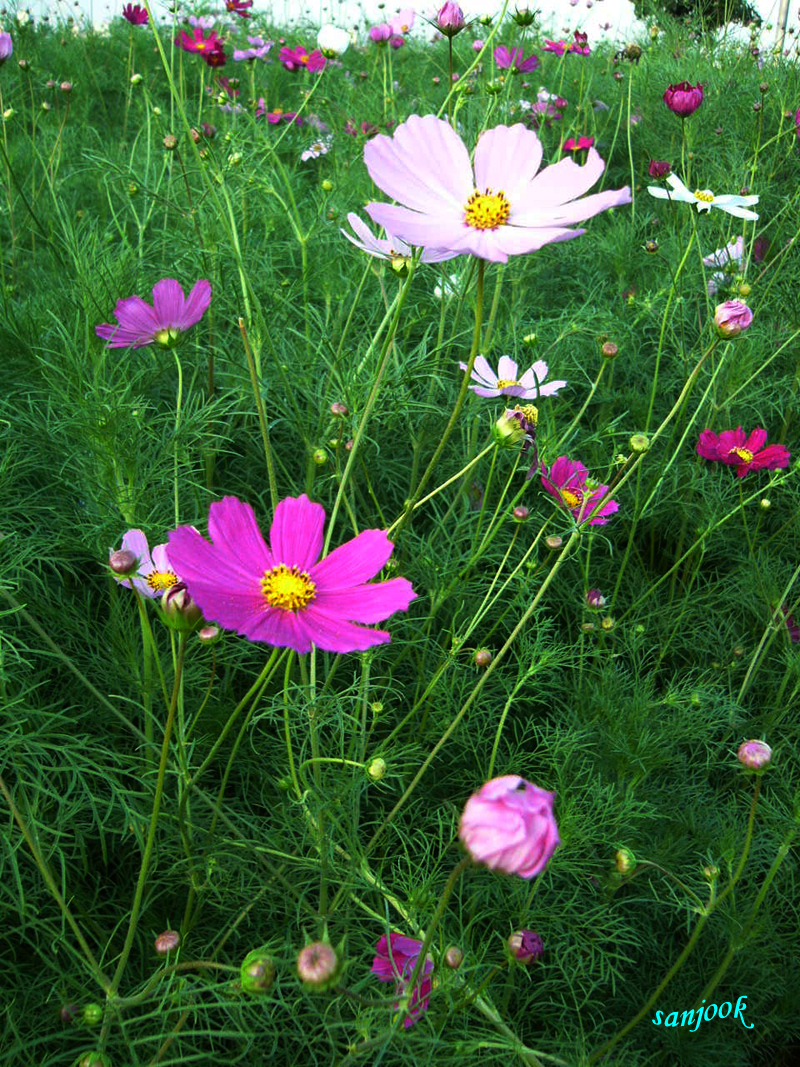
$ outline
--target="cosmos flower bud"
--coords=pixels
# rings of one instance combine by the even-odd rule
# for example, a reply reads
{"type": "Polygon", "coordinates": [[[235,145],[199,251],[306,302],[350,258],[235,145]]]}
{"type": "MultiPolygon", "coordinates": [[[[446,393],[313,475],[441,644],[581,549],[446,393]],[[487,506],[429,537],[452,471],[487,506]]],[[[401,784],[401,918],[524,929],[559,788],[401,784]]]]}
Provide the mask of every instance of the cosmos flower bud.
{"type": "Polygon", "coordinates": [[[333,416],[337,418],[344,418],[348,413],[348,408],[343,402],[333,402],[330,407],[330,411],[333,416]]]}
{"type": "Polygon", "coordinates": [[[529,517],[529,509],[523,505],[518,505],[513,510],[512,515],[515,522],[525,522],[529,517]]]}
{"type": "Polygon", "coordinates": [[[710,883],[719,878],[719,868],[715,865],[708,865],[703,868],[703,877],[710,883]]]}
{"type": "Polygon", "coordinates": [[[321,187],[324,192],[329,193],[333,190],[334,187],[332,181],[326,179],[321,182],[321,187]]]}
{"type": "Polygon", "coordinates": [[[651,254],[656,254],[659,250],[659,246],[657,241],[653,240],[649,240],[645,242],[644,249],[646,253],[651,254]]]}
{"type": "Polygon", "coordinates": [[[512,17],[519,27],[527,27],[533,24],[535,17],[535,13],[526,7],[521,8],[516,8],[512,17]]]}
{"type": "Polygon", "coordinates": [[[642,454],[648,451],[649,447],[649,441],[647,435],[643,434],[635,434],[630,438],[630,442],[631,451],[636,454],[642,454]]]}
{"type": "Polygon", "coordinates": [[[140,84],[143,80],[143,76],[139,73],[135,73],[131,76],[130,83],[135,86],[140,84]]]}
{"type": "Polygon", "coordinates": [[[562,547],[563,543],[562,537],[558,535],[551,535],[545,538],[545,544],[550,551],[555,551],[562,547]]]}
{"type": "Polygon", "coordinates": [[[73,1003],[63,1005],[60,1009],[59,1014],[60,1021],[65,1024],[71,1023],[75,1017],[80,1011],[80,1005],[73,1003]]]}
{"type": "Polygon", "coordinates": [[[537,336],[534,332],[524,336],[523,339],[523,344],[527,347],[534,347],[537,343],[537,336]]]}
{"type": "Polygon", "coordinates": [[[607,602],[605,597],[601,593],[599,589],[594,588],[587,591],[585,599],[588,607],[597,610],[604,608],[607,602]]]}
{"type": "Polygon", "coordinates": [[[615,620],[610,616],[605,616],[601,621],[601,626],[604,631],[609,632],[613,630],[615,626],[615,620]]]}
{"type": "Polygon", "coordinates": [[[176,136],[173,134],[167,134],[163,140],[164,148],[168,151],[173,152],[177,147],[178,141],[176,136]]]}
{"type": "Polygon", "coordinates": [[[463,11],[457,3],[448,0],[439,10],[436,20],[437,27],[441,33],[448,37],[452,37],[459,33],[464,28],[466,24],[463,11]]]}
{"type": "Polygon", "coordinates": [[[73,86],[71,82],[65,81],[60,84],[60,88],[63,93],[68,94],[72,92],[73,86]]]}
{"type": "Polygon", "coordinates": [[[191,597],[184,582],[177,582],[165,591],[161,599],[161,607],[168,625],[172,628],[181,632],[190,632],[197,628],[202,619],[202,614],[201,610],[191,597]]]}
{"type": "Polygon", "coordinates": [[[376,781],[380,781],[385,775],[387,769],[387,765],[384,759],[380,757],[376,757],[367,765],[367,773],[371,780],[376,781]]]}
{"type": "Polygon", "coordinates": [[[737,757],[742,764],[746,767],[753,770],[759,770],[769,765],[772,755],[772,750],[764,741],[756,740],[750,740],[742,743],[738,750],[737,757]]]}
{"type": "Polygon", "coordinates": [[[215,644],[221,640],[222,634],[220,627],[213,625],[208,625],[198,629],[197,636],[201,644],[206,645],[211,645],[215,644]]]}
{"type": "Polygon", "coordinates": [[[515,775],[507,775],[490,780],[467,800],[459,825],[459,837],[474,862],[484,864],[492,869],[528,879],[535,877],[543,871],[560,841],[553,811],[555,795],[515,775]]]}
{"type": "Polygon", "coordinates": [[[749,328],[753,320],[753,313],[745,303],[739,300],[725,301],[716,307],[714,318],[715,329],[722,339],[731,339],[737,337],[749,328]]]}
{"type": "Polygon", "coordinates": [[[487,668],[492,662],[492,654],[490,650],[484,647],[476,650],[473,657],[475,665],[480,668],[483,669],[487,668]]]}
{"type": "Polygon", "coordinates": [[[607,341],[602,345],[601,352],[604,359],[614,359],[618,354],[619,350],[617,345],[611,341],[607,341]]]}
{"type": "Polygon", "coordinates": [[[327,462],[328,456],[324,449],[318,448],[314,450],[312,457],[314,464],[318,466],[324,466],[327,462]]]}
{"type": "Polygon", "coordinates": [[[76,1062],[76,1067],[111,1067],[111,1062],[107,1055],[98,1051],[90,1051],[79,1058],[76,1062]]]}
{"type": "Polygon", "coordinates": [[[512,412],[506,411],[496,422],[492,430],[494,440],[500,447],[513,448],[521,444],[525,437],[525,431],[519,420],[514,417],[512,412]]]}
{"type": "Polygon", "coordinates": [[[321,991],[327,988],[337,980],[340,964],[335,951],[330,944],[320,941],[311,944],[302,949],[297,958],[297,968],[298,974],[303,983],[309,988],[316,991],[321,991]]]}
{"type": "Polygon", "coordinates": [[[450,968],[454,970],[458,969],[461,965],[463,961],[463,951],[457,946],[452,945],[447,948],[444,956],[445,964],[450,968]]]}
{"type": "Polygon", "coordinates": [[[262,947],[253,950],[247,954],[240,967],[241,989],[248,994],[256,996],[267,992],[271,987],[274,981],[276,973],[274,964],[266,947],[262,947]]]}
{"type": "Polygon", "coordinates": [[[156,952],[160,955],[166,955],[170,952],[176,950],[180,944],[180,936],[179,932],[172,930],[167,930],[156,937],[154,944],[156,952]]]}
{"type": "Polygon", "coordinates": [[[134,553],[127,549],[123,549],[112,552],[109,557],[109,566],[115,575],[126,576],[136,573],[138,566],[138,558],[134,553]]]}
{"type": "Polygon", "coordinates": [[[525,928],[510,935],[507,944],[512,960],[520,964],[526,965],[541,957],[543,953],[543,941],[537,932],[525,928]]]}
{"type": "Polygon", "coordinates": [[[664,102],[671,111],[682,118],[687,117],[695,112],[701,105],[703,101],[703,85],[699,82],[695,87],[685,81],[674,85],[669,85],[663,96],[664,102]]]}
{"type": "Polygon", "coordinates": [[[618,872],[623,875],[630,873],[636,868],[637,863],[634,855],[632,851],[626,847],[622,847],[615,853],[615,865],[618,872]]]}
{"type": "Polygon", "coordinates": [[[95,1026],[99,1025],[103,1018],[103,1008],[99,1003],[93,1002],[86,1005],[83,1010],[82,1015],[83,1022],[88,1026],[95,1026]]]}

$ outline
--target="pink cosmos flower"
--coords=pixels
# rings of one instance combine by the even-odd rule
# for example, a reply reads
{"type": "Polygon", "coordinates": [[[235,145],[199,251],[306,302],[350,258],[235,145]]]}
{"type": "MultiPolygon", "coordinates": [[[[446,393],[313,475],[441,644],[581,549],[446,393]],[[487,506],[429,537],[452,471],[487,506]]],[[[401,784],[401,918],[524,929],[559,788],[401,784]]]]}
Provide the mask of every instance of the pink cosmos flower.
{"type": "MultiPolygon", "coordinates": [[[[471,378],[481,384],[469,388],[477,395],[483,397],[496,397],[502,395],[519,397],[528,400],[533,400],[543,396],[554,395],[562,388],[567,385],[566,381],[561,380],[544,384],[548,371],[548,365],[543,361],[537,361],[518,378],[518,364],[510,357],[506,355],[500,357],[498,364],[498,372],[496,376],[484,356],[477,356],[471,378]]],[[[466,372],[467,364],[460,362],[460,369],[466,372]]]]}
{"type": "Polygon", "coordinates": [[[568,42],[560,41],[558,42],[546,39],[543,48],[544,51],[553,53],[562,56],[572,47],[568,42]]]}
{"type": "Polygon", "coordinates": [[[669,109],[682,118],[687,117],[695,112],[701,105],[703,101],[703,92],[704,86],[700,83],[694,86],[685,81],[674,85],[669,85],[663,96],[663,100],[669,109]]]}
{"type": "Polygon", "coordinates": [[[744,237],[740,234],[735,240],[723,248],[708,256],[703,258],[703,265],[710,267],[716,267],[721,269],[711,275],[707,281],[707,290],[710,295],[715,295],[721,285],[725,284],[728,279],[726,267],[730,270],[735,269],[741,269],[744,258],[744,237]]]}
{"type": "MultiPolygon", "coordinates": [[[[396,261],[405,261],[412,257],[413,251],[406,243],[388,232],[385,240],[376,238],[356,213],[348,213],[347,220],[358,238],[355,238],[344,229],[339,230],[351,243],[371,256],[391,261],[394,266],[396,261]]],[[[452,258],[459,253],[428,249],[422,252],[421,261],[426,263],[439,262],[452,258]]]]}
{"type": "Polygon", "coordinates": [[[605,501],[600,509],[592,518],[588,519],[588,525],[606,524],[609,516],[618,511],[618,503],[612,499],[605,500],[609,486],[599,485],[589,480],[587,467],[562,455],[554,462],[549,472],[543,463],[541,480],[546,491],[558,501],[560,505],[570,512],[577,523],[587,522],[586,517],[590,515],[601,501],[605,501]]]}
{"type": "Polygon", "coordinates": [[[588,35],[584,32],[575,30],[574,35],[574,41],[569,46],[569,51],[574,54],[589,55],[591,50],[587,43],[588,39],[588,35]]]}
{"type": "Polygon", "coordinates": [[[412,9],[403,9],[388,21],[393,34],[401,35],[405,35],[410,31],[414,24],[415,14],[412,9]]]}
{"type": "Polygon", "coordinates": [[[132,347],[139,348],[154,343],[164,348],[173,348],[179,343],[182,333],[200,321],[211,300],[211,286],[207,280],[197,281],[187,299],[180,284],[172,279],[162,279],[152,289],[153,303],[152,307],[139,297],[134,296],[118,301],[114,313],[119,325],[103,324],[94,327],[98,336],[109,341],[108,348],[132,347]]]}
{"type": "Polygon", "coordinates": [[[370,203],[366,209],[374,221],[410,244],[465,253],[496,262],[507,262],[508,256],[534,251],[549,243],[570,240],[586,231],[568,227],[609,208],[631,202],[629,187],[580,198],[598,179],[606,166],[593,147],[583,167],[566,158],[538,173],[544,151],[537,135],[520,123],[483,132],[474,153],[474,174],[467,147],[448,123],[433,116],[413,116],[399,126],[392,138],[381,135],[364,146],[366,168],[376,185],[401,204],[370,203]]]}
{"type": "Polygon", "coordinates": [[[776,444],[764,446],[767,436],[766,431],[758,426],[748,437],[740,426],[735,430],[724,431],[718,435],[706,428],[701,434],[697,446],[697,453],[704,458],[736,467],[737,476],[743,477],[751,470],[786,468],[790,459],[790,452],[782,445],[776,444]]]}
{"type": "Polygon", "coordinates": [[[459,33],[466,25],[465,17],[463,12],[458,3],[453,0],[447,0],[439,10],[436,17],[436,24],[440,32],[446,36],[451,37],[459,33]]]}
{"type": "Polygon", "coordinates": [[[121,9],[123,17],[132,24],[137,25],[144,25],[148,23],[148,16],[147,11],[138,4],[129,3],[121,9]]]}
{"type": "MultiPolygon", "coordinates": [[[[423,942],[392,932],[388,942],[384,934],[376,944],[376,955],[373,961],[371,972],[384,982],[395,982],[397,994],[405,993],[408,981],[416,966],[423,942]]],[[[404,1021],[404,1027],[408,1028],[416,1023],[420,1017],[427,1009],[432,986],[431,976],[434,966],[432,961],[426,960],[416,988],[412,992],[409,1004],[409,1012],[404,1021]]]]}
{"type": "Polygon", "coordinates": [[[211,52],[221,52],[224,44],[217,36],[216,31],[210,31],[209,36],[204,36],[203,27],[197,26],[193,30],[191,35],[184,30],[180,31],[175,43],[185,51],[204,55],[211,52]]]}
{"type": "Polygon", "coordinates": [[[250,8],[253,4],[253,0],[225,0],[225,4],[226,10],[230,13],[234,13],[243,18],[250,18],[251,16],[246,9],[250,8]]]}
{"type": "Polygon", "coordinates": [[[730,300],[716,306],[714,320],[717,332],[723,339],[731,339],[739,336],[749,328],[753,320],[753,312],[742,300],[730,300]]]}
{"type": "Polygon", "coordinates": [[[564,142],[563,149],[575,153],[591,148],[594,143],[594,137],[581,136],[577,140],[570,138],[564,142]]]}
{"type": "Polygon", "coordinates": [[[505,69],[514,68],[521,73],[527,73],[537,69],[541,64],[536,54],[531,54],[527,59],[523,59],[523,50],[519,46],[510,50],[505,46],[501,45],[494,50],[494,58],[498,67],[505,69]]]}
{"type": "MultiPolygon", "coordinates": [[[[138,576],[127,579],[117,579],[119,584],[128,588],[136,588],[142,595],[153,598],[158,598],[180,581],[168,558],[165,544],[154,546],[151,554],[146,536],[141,529],[130,529],[123,535],[122,550],[130,551],[139,561],[137,572],[138,576]]],[[[109,554],[113,553],[114,549],[109,549],[109,554]]]]}
{"type": "Polygon", "coordinates": [[[233,56],[234,61],[252,61],[256,59],[263,59],[268,53],[273,45],[273,41],[264,41],[260,36],[252,37],[248,36],[247,40],[251,47],[247,49],[238,49],[234,51],[233,56]]]}
{"type": "Polygon", "coordinates": [[[390,37],[389,42],[390,45],[395,51],[405,46],[405,39],[402,35],[394,34],[390,37]]]}
{"type": "Polygon", "coordinates": [[[513,774],[491,779],[467,801],[459,825],[459,836],[473,860],[491,868],[530,879],[542,872],[560,841],[553,811],[555,795],[513,774]]]}
{"type": "Polygon", "coordinates": [[[381,45],[385,44],[392,36],[392,29],[390,23],[383,23],[371,27],[369,31],[369,36],[373,43],[381,45]]]}
{"type": "Polygon", "coordinates": [[[303,117],[294,112],[284,112],[280,107],[271,112],[267,112],[265,100],[262,96],[259,100],[255,115],[256,119],[263,117],[267,118],[268,123],[273,124],[277,124],[283,121],[287,123],[293,122],[300,127],[303,123],[303,117]]]}
{"type": "Polygon", "coordinates": [[[316,49],[309,53],[303,46],[299,45],[293,50],[284,45],[279,54],[279,59],[282,65],[289,71],[296,71],[304,68],[313,73],[323,70],[326,64],[326,59],[320,50],[316,49]]]}
{"type": "Polygon", "coordinates": [[[398,611],[405,611],[416,596],[408,579],[398,577],[376,584],[367,584],[387,562],[394,547],[382,530],[366,530],[319,561],[325,514],[323,507],[304,496],[282,500],[276,507],[268,547],[260,532],[251,506],[231,496],[211,505],[208,523],[211,544],[190,527],[182,526],[169,534],[168,556],[207,619],[250,639],[307,653],[313,644],[323,650],[340,653],[363,650],[390,641],[390,633],[354,624],[373,624],[398,611]]]}

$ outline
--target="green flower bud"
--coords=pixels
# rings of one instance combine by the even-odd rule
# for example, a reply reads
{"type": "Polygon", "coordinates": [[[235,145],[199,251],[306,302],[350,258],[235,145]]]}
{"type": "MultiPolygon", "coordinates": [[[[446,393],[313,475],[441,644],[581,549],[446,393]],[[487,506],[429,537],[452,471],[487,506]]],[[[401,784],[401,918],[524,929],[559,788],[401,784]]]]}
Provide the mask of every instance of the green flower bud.
{"type": "Polygon", "coordinates": [[[276,975],[276,969],[266,946],[252,950],[241,963],[240,971],[241,987],[244,992],[256,996],[266,993],[271,987],[276,975]]]}
{"type": "Polygon", "coordinates": [[[82,1015],[83,1022],[89,1026],[95,1026],[100,1024],[103,1018],[104,1011],[101,1004],[93,1002],[86,1005],[83,1010],[82,1015]]]}

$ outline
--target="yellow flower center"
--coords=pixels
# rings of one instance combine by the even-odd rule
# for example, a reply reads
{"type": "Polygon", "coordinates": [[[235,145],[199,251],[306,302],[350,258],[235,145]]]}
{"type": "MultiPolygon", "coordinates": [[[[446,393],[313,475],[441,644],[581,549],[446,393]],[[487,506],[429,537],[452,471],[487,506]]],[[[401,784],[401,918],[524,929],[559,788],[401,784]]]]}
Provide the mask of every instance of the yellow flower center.
{"type": "Polygon", "coordinates": [[[301,570],[295,565],[290,568],[283,564],[280,564],[270,570],[265,571],[260,583],[262,592],[269,605],[285,611],[294,611],[305,608],[316,596],[316,586],[307,572],[301,570]]]}
{"type": "Polygon", "coordinates": [[[568,508],[573,509],[579,507],[583,501],[583,495],[580,491],[568,489],[561,489],[560,492],[564,501],[568,508]]]}
{"type": "Polygon", "coordinates": [[[146,582],[151,589],[156,592],[163,592],[179,582],[177,576],[172,572],[166,572],[152,571],[146,578],[146,582]]]}
{"type": "Polygon", "coordinates": [[[495,194],[488,186],[484,193],[479,193],[477,188],[465,205],[465,223],[471,227],[480,230],[494,230],[507,222],[510,214],[510,204],[502,190],[495,194]]]}
{"type": "Polygon", "coordinates": [[[518,386],[520,383],[516,380],[512,380],[498,379],[496,385],[497,389],[501,389],[509,387],[518,386]]]}
{"type": "Polygon", "coordinates": [[[518,405],[513,409],[522,413],[527,422],[533,426],[538,426],[538,408],[533,405],[529,404],[527,405],[518,405]]]}
{"type": "Polygon", "coordinates": [[[155,342],[160,346],[167,349],[175,347],[180,337],[180,331],[174,327],[168,327],[157,331],[154,335],[155,342]]]}
{"type": "Polygon", "coordinates": [[[705,203],[712,203],[714,200],[714,194],[708,190],[696,190],[693,195],[698,200],[705,203]]]}
{"type": "Polygon", "coordinates": [[[303,64],[307,64],[309,61],[309,57],[307,54],[303,54],[300,58],[300,62],[303,64]]]}
{"type": "Polygon", "coordinates": [[[196,42],[196,48],[199,52],[205,49],[206,45],[205,41],[198,41],[200,42],[196,42]]]}
{"type": "Polygon", "coordinates": [[[744,448],[737,448],[739,447],[729,450],[729,455],[736,455],[746,463],[751,463],[754,457],[752,452],[744,448]]]}

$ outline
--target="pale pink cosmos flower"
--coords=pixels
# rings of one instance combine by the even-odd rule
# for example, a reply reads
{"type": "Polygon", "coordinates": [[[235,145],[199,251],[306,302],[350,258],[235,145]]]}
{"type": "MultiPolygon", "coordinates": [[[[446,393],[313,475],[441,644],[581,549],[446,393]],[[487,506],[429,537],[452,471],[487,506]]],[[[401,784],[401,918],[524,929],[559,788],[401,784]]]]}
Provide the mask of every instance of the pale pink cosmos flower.
{"type": "Polygon", "coordinates": [[[339,653],[359,651],[390,641],[390,633],[365,627],[406,609],[416,596],[408,579],[399,577],[375,584],[367,584],[386,564],[394,547],[383,530],[366,530],[319,561],[323,543],[324,508],[303,496],[285,499],[276,506],[268,547],[260,532],[252,507],[231,496],[211,505],[208,526],[211,544],[192,528],[183,525],[169,534],[168,555],[206,619],[258,641],[307,653],[313,644],[323,650],[339,653]]]}
{"type": "Polygon", "coordinates": [[[557,500],[562,507],[569,511],[579,525],[585,522],[589,525],[606,524],[609,516],[618,511],[619,504],[614,500],[606,499],[609,487],[589,480],[587,468],[579,462],[573,461],[564,455],[557,458],[548,472],[547,468],[542,464],[541,482],[546,491],[557,500]],[[604,502],[595,515],[587,519],[601,502],[604,502]]]}
{"type": "Polygon", "coordinates": [[[560,841],[553,811],[555,795],[513,774],[491,779],[467,801],[459,825],[459,836],[473,860],[494,869],[529,879],[542,872],[560,841]]]}
{"type": "MultiPolygon", "coordinates": [[[[141,529],[130,529],[124,534],[122,542],[122,551],[129,551],[138,559],[137,576],[124,579],[117,579],[119,584],[128,588],[136,588],[140,594],[153,598],[161,597],[164,593],[179,583],[180,579],[173,568],[167,555],[167,544],[156,545],[150,552],[147,537],[141,529]]],[[[114,553],[114,549],[109,549],[110,556],[114,553]]]]}
{"type": "Polygon", "coordinates": [[[118,301],[114,313],[119,325],[103,324],[94,327],[98,336],[109,341],[108,348],[132,347],[139,348],[155,343],[164,348],[172,348],[179,342],[182,333],[200,321],[211,300],[211,286],[207,280],[197,281],[187,299],[180,284],[172,279],[162,279],[152,289],[153,303],[152,307],[139,297],[134,296],[118,301]]]}
{"type": "MultiPolygon", "coordinates": [[[[347,220],[357,236],[354,237],[344,229],[339,230],[350,242],[370,256],[388,260],[401,266],[412,257],[413,251],[409,245],[387,231],[386,239],[381,239],[374,236],[368,226],[354,213],[348,213],[347,220]]],[[[426,249],[421,255],[421,262],[426,263],[440,262],[454,257],[457,252],[426,249]]]]}
{"type": "Polygon", "coordinates": [[[590,148],[585,166],[566,158],[538,173],[544,153],[537,134],[520,123],[510,126],[499,126],[480,135],[474,155],[474,173],[466,145],[448,123],[433,116],[413,116],[399,126],[393,137],[377,136],[364,147],[365,164],[374,183],[400,204],[371,203],[365,208],[374,221],[410,244],[465,253],[496,262],[507,262],[508,256],[534,251],[549,243],[573,239],[586,231],[569,227],[604,210],[630,202],[629,187],[580,198],[598,179],[606,167],[596,150],[590,148]]]}
{"type": "MultiPolygon", "coordinates": [[[[539,397],[554,395],[568,383],[564,379],[545,384],[549,366],[543,361],[537,361],[520,376],[518,374],[518,364],[509,356],[505,355],[500,357],[498,364],[498,371],[496,375],[484,356],[477,356],[471,378],[481,384],[469,387],[475,394],[482,397],[513,396],[533,401],[539,397]]],[[[460,369],[466,371],[467,363],[459,362],[460,369]]]]}
{"type": "Polygon", "coordinates": [[[721,285],[725,284],[727,280],[727,271],[732,268],[741,269],[744,258],[744,237],[740,234],[734,241],[710,255],[703,258],[703,264],[708,267],[715,267],[719,271],[711,275],[707,282],[707,290],[710,295],[715,295],[721,285]]]}
{"type": "MultiPolygon", "coordinates": [[[[371,971],[382,982],[396,982],[396,991],[399,995],[405,992],[408,982],[416,966],[423,942],[392,932],[389,939],[384,934],[378,941],[371,971]]],[[[404,1020],[404,1027],[408,1028],[416,1023],[421,1015],[427,1010],[429,997],[432,990],[432,973],[435,966],[431,960],[426,959],[416,987],[410,997],[408,1014],[404,1020]]]]}
{"type": "Polygon", "coordinates": [[[412,9],[403,9],[388,21],[393,34],[401,35],[405,35],[410,31],[414,24],[415,14],[412,9]]]}

